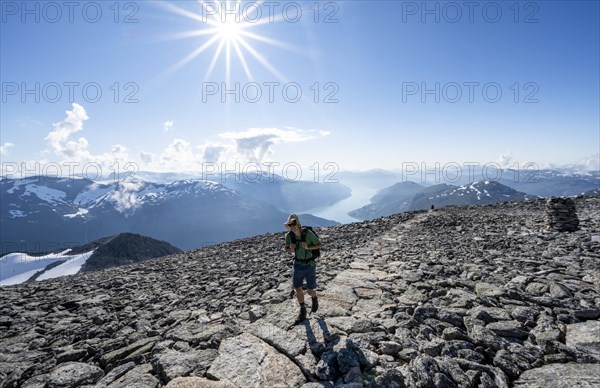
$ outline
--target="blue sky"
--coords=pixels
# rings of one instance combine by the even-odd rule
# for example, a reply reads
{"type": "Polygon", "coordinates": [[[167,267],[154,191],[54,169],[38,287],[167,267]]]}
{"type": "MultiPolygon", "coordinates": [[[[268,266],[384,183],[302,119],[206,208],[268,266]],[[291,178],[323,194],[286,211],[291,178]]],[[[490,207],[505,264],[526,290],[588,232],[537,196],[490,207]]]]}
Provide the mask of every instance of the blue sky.
{"type": "Polygon", "coordinates": [[[230,13],[222,24],[217,18],[226,3],[190,1],[154,2],[76,2],[72,10],[42,2],[2,1],[0,78],[2,82],[1,125],[2,164],[23,162],[134,163],[142,170],[196,171],[209,162],[299,163],[304,169],[316,163],[334,162],[341,170],[398,169],[403,163],[498,162],[506,166],[533,161],[541,167],[570,165],[597,170],[600,156],[599,1],[473,2],[470,10],[463,2],[379,1],[313,2],[241,2],[239,8],[250,11],[237,22],[230,13]],[[176,64],[213,38],[215,43],[175,70],[176,64]],[[224,103],[220,88],[234,89],[238,82],[238,103],[230,93],[224,103]],[[176,40],[178,34],[210,30],[214,31],[176,40]],[[23,95],[23,88],[34,89],[37,82],[40,91],[23,95]],[[273,85],[273,101],[268,101],[269,85],[273,85]],[[69,101],[69,85],[73,85],[74,98],[69,101]],[[292,104],[299,89],[303,98],[292,104]],[[246,66],[235,49],[236,41],[246,66]],[[219,56],[215,55],[221,42],[223,48],[219,56]],[[229,66],[225,52],[230,45],[229,66]]]}

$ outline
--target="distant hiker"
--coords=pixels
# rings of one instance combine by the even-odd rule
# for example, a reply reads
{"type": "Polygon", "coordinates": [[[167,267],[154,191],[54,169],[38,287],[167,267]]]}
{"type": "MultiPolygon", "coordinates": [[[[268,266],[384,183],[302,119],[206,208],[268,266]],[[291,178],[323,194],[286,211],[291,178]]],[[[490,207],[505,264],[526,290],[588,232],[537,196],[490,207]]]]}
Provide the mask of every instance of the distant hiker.
{"type": "Polygon", "coordinates": [[[433,209],[435,208],[433,204],[431,206],[431,210],[435,210],[433,209]]]}
{"type": "Polygon", "coordinates": [[[302,288],[303,280],[306,279],[308,293],[312,298],[311,312],[316,312],[318,308],[318,301],[316,293],[316,264],[313,252],[317,252],[321,248],[321,243],[316,234],[311,229],[302,227],[298,218],[295,214],[291,214],[283,225],[289,230],[285,236],[285,252],[294,252],[293,286],[300,306],[300,312],[295,323],[300,323],[306,319],[306,307],[304,301],[304,294],[302,288]]]}

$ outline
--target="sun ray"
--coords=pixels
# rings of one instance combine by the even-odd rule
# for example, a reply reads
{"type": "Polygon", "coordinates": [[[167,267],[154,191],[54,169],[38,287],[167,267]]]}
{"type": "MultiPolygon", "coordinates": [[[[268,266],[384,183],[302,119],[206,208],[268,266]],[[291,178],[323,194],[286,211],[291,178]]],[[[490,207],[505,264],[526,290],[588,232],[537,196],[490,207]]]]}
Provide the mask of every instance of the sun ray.
{"type": "MultiPolygon", "coordinates": [[[[206,73],[205,72],[204,80],[207,80],[210,76],[214,68],[222,50],[225,42],[224,40],[221,40],[217,49],[212,59],[208,69],[206,73]]],[[[218,35],[217,38],[218,40],[218,35]]]]}
{"type": "Polygon", "coordinates": [[[199,36],[208,35],[214,34],[218,32],[218,28],[212,28],[210,29],[196,30],[192,30],[183,32],[166,35],[156,40],[157,41],[163,41],[178,40],[191,38],[199,36]]]}
{"type": "Polygon", "coordinates": [[[274,75],[282,82],[287,82],[286,77],[282,74],[275,68],[259,53],[252,47],[243,39],[239,37],[239,41],[250,54],[257,60],[268,70],[274,75]]]}
{"type": "Polygon", "coordinates": [[[239,34],[261,42],[270,44],[271,45],[293,51],[297,49],[294,46],[278,41],[274,39],[253,33],[243,29],[239,30],[239,34]]]}
{"type": "Polygon", "coordinates": [[[220,38],[216,35],[192,52],[178,62],[169,69],[168,72],[172,72],[179,69],[188,63],[207,49],[215,42],[220,38]]]}
{"type": "Polygon", "coordinates": [[[238,39],[237,39],[233,41],[234,48],[239,58],[245,73],[247,77],[250,81],[254,81],[254,78],[249,68],[244,55],[241,49],[240,50],[238,39]]]}
{"type": "Polygon", "coordinates": [[[160,2],[159,1],[158,6],[164,7],[167,10],[180,15],[183,16],[187,17],[194,20],[199,21],[204,23],[206,21],[202,19],[202,15],[197,14],[181,8],[171,3],[167,2],[160,2]]]}
{"type": "Polygon", "coordinates": [[[247,31],[251,28],[268,23],[273,23],[283,18],[282,14],[278,16],[264,15],[256,21],[252,20],[250,12],[256,7],[260,10],[265,0],[257,0],[252,7],[242,7],[242,0],[224,0],[219,3],[208,2],[204,0],[196,0],[201,9],[199,14],[169,3],[162,4],[164,8],[172,12],[201,23],[199,30],[186,31],[171,35],[165,38],[169,40],[186,39],[207,36],[211,37],[170,68],[169,72],[180,69],[218,42],[203,79],[208,79],[212,74],[221,56],[223,56],[223,67],[226,83],[230,82],[233,76],[234,64],[233,56],[237,56],[244,74],[249,80],[254,81],[254,75],[250,67],[250,61],[256,61],[280,81],[285,81],[286,77],[260,52],[252,45],[255,43],[268,45],[300,53],[300,49],[288,44],[258,33],[247,31]]]}

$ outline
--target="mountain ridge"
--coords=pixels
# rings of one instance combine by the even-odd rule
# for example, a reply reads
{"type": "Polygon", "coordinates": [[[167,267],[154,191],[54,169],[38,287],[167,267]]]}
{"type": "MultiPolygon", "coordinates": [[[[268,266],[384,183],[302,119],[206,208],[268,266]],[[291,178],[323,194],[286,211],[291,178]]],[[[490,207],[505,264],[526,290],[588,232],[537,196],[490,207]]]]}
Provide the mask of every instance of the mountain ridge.
{"type": "Polygon", "coordinates": [[[600,355],[582,333],[594,329],[600,315],[598,273],[600,238],[600,197],[577,197],[575,201],[581,229],[571,233],[545,232],[545,200],[473,206],[451,206],[431,211],[414,211],[362,222],[317,229],[325,245],[318,266],[319,311],[303,324],[289,329],[297,313],[298,303],[288,298],[291,285],[291,257],[282,251],[284,231],[206,247],[159,259],[25,285],[4,287],[0,315],[0,351],[7,356],[0,361],[0,379],[21,384],[51,384],[76,377],[90,384],[125,386],[143,381],[145,386],[208,384],[207,379],[220,380],[219,384],[237,387],[264,384],[299,387],[311,381],[329,385],[351,383],[366,386],[432,386],[442,382],[447,386],[538,386],[554,369],[562,372],[552,381],[566,386],[585,377],[589,383],[598,382],[600,355]],[[66,320],[70,321],[69,330],[44,330],[66,320]],[[258,362],[253,352],[260,352],[263,363],[258,362]],[[262,367],[262,374],[247,374],[262,367]]]}

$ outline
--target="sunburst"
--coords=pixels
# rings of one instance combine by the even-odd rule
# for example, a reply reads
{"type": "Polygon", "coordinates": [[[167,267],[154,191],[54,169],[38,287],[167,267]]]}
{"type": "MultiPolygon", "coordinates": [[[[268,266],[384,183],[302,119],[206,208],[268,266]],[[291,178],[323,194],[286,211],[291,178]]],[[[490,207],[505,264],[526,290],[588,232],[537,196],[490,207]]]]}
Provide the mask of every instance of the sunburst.
{"type": "MultiPolygon", "coordinates": [[[[167,72],[174,72],[185,66],[212,47],[217,46],[204,76],[205,81],[211,76],[220,57],[225,55],[225,80],[230,83],[231,75],[232,56],[236,55],[248,80],[254,80],[254,76],[246,58],[247,53],[281,81],[285,80],[284,76],[261,54],[253,47],[252,43],[260,42],[290,50],[295,50],[292,46],[248,30],[267,23],[273,23],[282,19],[275,18],[256,20],[250,19],[247,11],[241,7],[241,0],[229,0],[219,2],[230,12],[225,12],[219,7],[215,7],[215,2],[208,3],[202,0],[196,0],[201,8],[200,13],[195,13],[166,2],[161,3],[167,10],[194,20],[200,22],[201,28],[172,35],[169,39],[180,39],[207,36],[207,40],[202,42],[199,46],[171,67],[167,72]],[[230,11],[235,9],[235,13],[230,11]]],[[[263,0],[255,3],[257,7],[261,7],[263,0]]]]}

